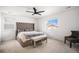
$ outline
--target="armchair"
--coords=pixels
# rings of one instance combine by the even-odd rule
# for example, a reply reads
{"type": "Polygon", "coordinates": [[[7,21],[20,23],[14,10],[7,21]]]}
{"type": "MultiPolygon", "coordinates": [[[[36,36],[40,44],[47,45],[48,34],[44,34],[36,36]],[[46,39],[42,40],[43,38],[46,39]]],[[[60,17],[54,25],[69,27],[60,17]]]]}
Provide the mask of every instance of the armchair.
{"type": "Polygon", "coordinates": [[[66,41],[69,41],[70,43],[70,49],[72,47],[72,43],[79,43],[79,31],[70,31],[72,32],[71,36],[65,36],[64,42],[66,45],[66,41]]]}

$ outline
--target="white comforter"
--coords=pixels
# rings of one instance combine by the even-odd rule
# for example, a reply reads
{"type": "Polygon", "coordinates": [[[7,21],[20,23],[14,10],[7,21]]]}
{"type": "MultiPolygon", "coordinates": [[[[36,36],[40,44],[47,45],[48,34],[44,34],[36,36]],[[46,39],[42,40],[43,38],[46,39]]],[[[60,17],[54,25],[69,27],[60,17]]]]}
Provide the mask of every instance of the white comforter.
{"type": "Polygon", "coordinates": [[[41,32],[34,31],[31,31],[27,32],[19,32],[17,36],[17,38],[21,39],[23,42],[24,42],[34,36],[43,35],[45,33],[41,32]]]}
{"type": "Polygon", "coordinates": [[[24,34],[24,35],[28,36],[37,35],[41,35],[45,33],[41,32],[38,32],[34,31],[31,31],[27,32],[19,32],[18,35],[24,34]]]}

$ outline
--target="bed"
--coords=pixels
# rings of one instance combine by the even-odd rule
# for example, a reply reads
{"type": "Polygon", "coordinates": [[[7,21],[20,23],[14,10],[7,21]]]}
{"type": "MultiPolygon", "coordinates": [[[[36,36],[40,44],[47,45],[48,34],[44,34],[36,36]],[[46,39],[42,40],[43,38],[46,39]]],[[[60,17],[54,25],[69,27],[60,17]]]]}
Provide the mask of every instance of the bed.
{"type": "Polygon", "coordinates": [[[16,25],[16,37],[17,41],[21,44],[22,47],[25,47],[29,45],[32,45],[32,42],[31,37],[40,36],[41,35],[45,35],[43,34],[45,33],[41,32],[34,31],[34,24],[32,23],[25,23],[17,22],[16,25]]]}

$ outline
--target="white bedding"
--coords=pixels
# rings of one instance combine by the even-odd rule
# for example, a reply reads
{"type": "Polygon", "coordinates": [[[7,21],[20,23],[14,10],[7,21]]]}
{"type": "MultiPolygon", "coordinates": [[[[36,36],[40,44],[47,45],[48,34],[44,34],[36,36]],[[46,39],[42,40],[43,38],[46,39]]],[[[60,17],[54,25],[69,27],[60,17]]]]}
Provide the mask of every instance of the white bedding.
{"type": "Polygon", "coordinates": [[[19,32],[17,36],[17,38],[21,39],[23,42],[29,39],[34,36],[43,35],[45,33],[41,32],[34,31],[31,31],[27,32],[19,32]]]}
{"type": "Polygon", "coordinates": [[[34,31],[31,31],[27,32],[19,32],[18,35],[19,35],[23,34],[28,36],[37,35],[41,35],[45,33],[41,32],[38,32],[34,31]]]}

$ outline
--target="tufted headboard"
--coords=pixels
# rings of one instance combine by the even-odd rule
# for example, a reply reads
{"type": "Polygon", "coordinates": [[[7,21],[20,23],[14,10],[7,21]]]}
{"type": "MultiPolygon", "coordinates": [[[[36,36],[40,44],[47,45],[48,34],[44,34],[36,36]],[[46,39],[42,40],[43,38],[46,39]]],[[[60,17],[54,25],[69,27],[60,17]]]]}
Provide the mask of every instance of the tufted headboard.
{"type": "Polygon", "coordinates": [[[16,22],[16,35],[17,37],[18,32],[27,31],[34,31],[34,23],[26,23],[20,22],[16,22]]]}

